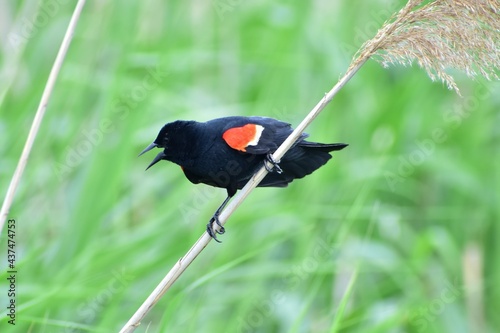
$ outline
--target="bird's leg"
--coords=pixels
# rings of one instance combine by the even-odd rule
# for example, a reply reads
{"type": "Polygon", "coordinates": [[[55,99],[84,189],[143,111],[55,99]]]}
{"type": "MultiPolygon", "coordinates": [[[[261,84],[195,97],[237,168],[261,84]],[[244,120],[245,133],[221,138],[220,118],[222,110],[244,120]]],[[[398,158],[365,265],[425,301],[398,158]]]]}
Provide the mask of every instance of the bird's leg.
{"type": "Polygon", "coordinates": [[[227,204],[231,198],[232,197],[228,195],[228,196],[224,201],[219,207],[214,214],[207,225],[207,233],[216,241],[220,243],[220,242],[222,242],[217,239],[216,234],[223,234],[225,233],[225,229],[222,225],[219,220],[219,216],[221,212],[227,204]],[[214,221],[220,228],[220,230],[215,230],[214,232],[213,225],[214,221]]]}
{"type": "Polygon", "coordinates": [[[266,162],[264,165],[267,171],[271,173],[272,172],[276,172],[280,175],[283,171],[280,167],[279,165],[280,161],[277,161],[273,158],[271,153],[268,153],[266,156],[266,160],[272,164],[272,167],[269,167],[266,162]]]}

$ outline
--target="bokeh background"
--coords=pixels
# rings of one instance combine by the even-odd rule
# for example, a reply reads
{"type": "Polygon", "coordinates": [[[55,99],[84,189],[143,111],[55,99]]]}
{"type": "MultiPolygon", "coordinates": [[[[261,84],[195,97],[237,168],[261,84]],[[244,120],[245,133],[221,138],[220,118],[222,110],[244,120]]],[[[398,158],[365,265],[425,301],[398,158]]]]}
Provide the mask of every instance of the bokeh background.
{"type": "MultiPolygon", "coordinates": [[[[240,0],[182,1],[87,1],[9,216],[17,221],[18,290],[16,327],[6,324],[6,228],[0,239],[1,332],[118,332],[170,268],[203,233],[206,223],[225,196],[225,191],[187,182],[178,166],[164,162],[144,172],[155,153],[136,158],[139,152],[152,141],[163,124],[178,119],[206,120],[231,115],[258,115],[278,118],[296,125],[346,70],[354,53],[404,1],[366,0],[245,2],[240,0]]],[[[470,80],[455,72],[463,97],[432,81],[419,68],[384,68],[370,60],[307,130],[313,141],[350,143],[322,169],[284,189],[256,189],[229,220],[222,244],[211,243],[135,331],[141,332],[500,332],[500,264],[500,151],[500,83],[470,80]]],[[[18,160],[42,92],[75,3],[67,0],[37,1],[0,1],[0,152],[0,187],[4,196],[18,160]]]]}

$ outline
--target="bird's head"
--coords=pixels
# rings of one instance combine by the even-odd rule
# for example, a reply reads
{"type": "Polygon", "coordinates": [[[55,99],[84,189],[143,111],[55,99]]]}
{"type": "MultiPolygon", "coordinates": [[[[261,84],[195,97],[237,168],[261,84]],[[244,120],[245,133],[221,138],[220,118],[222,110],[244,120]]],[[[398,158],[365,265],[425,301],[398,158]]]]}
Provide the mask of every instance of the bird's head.
{"type": "Polygon", "coordinates": [[[142,151],[139,155],[140,156],[154,148],[160,148],[165,149],[156,155],[156,156],[146,169],[147,170],[148,169],[163,159],[166,159],[166,156],[165,151],[167,147],[169,139],[169,130],[170,124],[166,124],[160,131],[156,139],[142,151]]]}
{"type": "Polygon", "coordinates": [[[171,123],[168,123],[162,127],[155,140],[142,151],[139,156],[155,148],[159,148],[163,149],[153,160],[146,169],[147,170],[161,160],[175,160],[175,157],[183,151],[188,143],[184,140],[186,128],[192,124],[192,121],[176,121],[171,123]]]}

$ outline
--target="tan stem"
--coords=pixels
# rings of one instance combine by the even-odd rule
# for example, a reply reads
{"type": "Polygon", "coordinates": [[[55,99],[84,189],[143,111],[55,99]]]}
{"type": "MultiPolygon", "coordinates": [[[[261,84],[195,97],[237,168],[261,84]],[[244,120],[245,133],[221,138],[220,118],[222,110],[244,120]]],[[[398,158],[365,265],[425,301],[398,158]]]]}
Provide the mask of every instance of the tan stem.
{"type": "MultiPolygon", "coordinates": [[[[120,331],[120,333],[128,333],[132,332],[139,326],[141,321],[159,300],[162,296],[208,244],[213,239],[205,232],[196,242],[186,254],[186,255],[179,260],[120,331]]],[[[363,59],[359,58],[355,61],[356,65],[350,67],[348,71],[338,82],[309,113],[306,117],[295,129],[276,151],[273,155],[274,160],[279,161],[292,146],[306,128],[319,114],[340,90],[355,74],[370,57],[366,57],[363,59]]],[[[245,186],[233,199],[221,213],[219,217],[220,222],[223,226],[228,219],[251,192],[262,180],[268,172],[264,166],[258,171],[257,171],[245,186]]]]}
{"type": "Polygon", "coordinates": [[[86,0],[79,0],[76,6],[69,24],[57,55],[50,73],[44,90],[30,130],[24,147],[22,153],[6,194],[0,213],[0,236],[12,204],[14,196],[27,163],[29,156],[42,121],[57,78],[63,63],[74,33],[76,26],[86,0]]]}

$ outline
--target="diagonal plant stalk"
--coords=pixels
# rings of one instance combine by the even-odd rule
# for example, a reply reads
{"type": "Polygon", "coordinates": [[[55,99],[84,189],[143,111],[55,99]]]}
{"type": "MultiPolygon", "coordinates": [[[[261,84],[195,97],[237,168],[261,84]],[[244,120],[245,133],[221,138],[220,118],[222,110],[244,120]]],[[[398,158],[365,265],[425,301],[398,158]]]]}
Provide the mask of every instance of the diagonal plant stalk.
{"type": "Polygon", "coordinates": [[[79,0],[76,6],[69,24],[57,55],[50,73],[44,90],[30,130],[24,147],[22,153],[6,194],[0,213],[0,236],[9,212],[18,186],[22,176],[43,118],[56,81],[66,55],[83,8],[86,0],[79,0]]]}
{"type": "MultiPolygon", "coordinates": [[[[500,7],[497,1],[487,0],[437,0],[431,1],[409,0],[404,7],[382,26],[374,38],[366,42],[358,51],[345,74],[310,112],[276,151],[272,156],[275,161],[279,161],[301,135],[305,129],[319,114],[341,89],[369,59],[376,55],[384,66],[396,63],[404,65],[410,65],[415,62],[426,71],[432,80],[439,79],[449,87],[459,93],[452,76],[445,72],[445,68],[453,67],[463,71],[470,77],[481,75],[489,79],[498,79],[496,72],[500,66],[500,21],[498,17],[500,7]]],[[[120,333],[132,333],[140,322],[176,280],[209,243],[212,238],[205,232],[185,255],[174,266],[122,329],[120,333]]],[[[269,173],[263,165],[253,176],[245,186],[233,199],[221,213],[219,219],[222,226],[263,178],[269,173]]]]}
{"type": "MultiPolygon", "coordinates": [[[[163,295],[208,244],[212,239],[206,231],[196,242],[186,254],[186,255],[179,260],[131,318],[120,331],[120,333],[128,333],[133,332],[140,322],[154,305],[158,302],[163,295]]],[[[352,67],[341,79],[324,97],[283,143],[272,156],[275,161],[279,161],[299,137],[305,129],[361,67],[368,58],[363,61],[359,61],[357,65],[352,67]]],[[[224,225],[228,219],[241,204],[251,192],[263,179],[268,173],[266,167],[262,166],[252,177],[242,190],[237,193],[233,199],[219,215],[220,225],[224,225]]],[[[221,227],[215,226],[217,231],[221,227]]],[[[271,168],[272,164],[267,166],[271,168]]]]}

